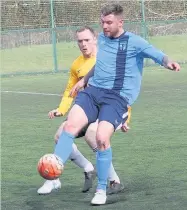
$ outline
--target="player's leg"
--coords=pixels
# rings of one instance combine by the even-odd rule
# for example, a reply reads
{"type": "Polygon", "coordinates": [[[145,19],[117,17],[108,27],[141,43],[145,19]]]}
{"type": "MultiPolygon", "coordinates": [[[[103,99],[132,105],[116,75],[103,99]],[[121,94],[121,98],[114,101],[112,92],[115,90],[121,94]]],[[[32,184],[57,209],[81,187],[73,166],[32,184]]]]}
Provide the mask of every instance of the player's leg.
{"type": "Polygon", "coordinates": [[[108,175],[109,169],[111,165],[112,161],[112,150],[110,146],[110,139],[114,131],[114,128],[112,124],[106,121],[101,121],[99,123],[96,135],[97,146],[98,148],[96,158],[96,162],[98,179],[98,183],[96,192],[94,197],[91,202],[94,205],[101,205],[106,203],[106,191],[108,175]]]}
{"type": "MultiPolygon", "coordinates": [[[[94,170],[94,168],[91,162],[86,159],[83,155],[78,149],[76,145],[73,143],[72,149],[72,153],[70,155],[69,159],[73,162],[78,166],[83,169],[86,173],[90,172],[94,170]]],[[[66,121],[64,122],[63,122],[57,131],[54,137],[56,144],[58,141],[59,137],[61,134],[63,130],[64,124],[65,126],[66,121]]],[[[79,133],[77,137],[76,135],[76,138],[79,138],[85,135],[85,133],[86,129],[82,129],[79,133]]],[[[87,129],[87,126],[86,127],[87,129]]]]}
{"type": "MultiPolygon", "coordinates": [[[[69,159],[73,162],[78,166],[84,170],[85,180],[84,186],[82,191],[85,192],[89,191],[90,187],[91,189],[93,184],[93,180],[94,180],[96,175],[95,172],[94,168],[91,162],[86,159],[83,155],[78,149],[76,145],[73,143],[72,147],[72,151],[70,155],[69,159]]],[[[45,181],[43,185],[37,190],[38,194],[48,194],[52,192],[54,190],[60,189],[61,187],[61,183],[59,179],[55,179],[57,180],[49,180],[45,181]]],[[[65,126],[66,121],[62,123],[58,129],[54,137],[56,144],[58,141],[59,137],[61,134],[63,130],[64,124],[65,126]]],[[[85,131],[84,133],[84,128],[82,132],[81,131],[78,137],[81,135],[85,136],[84,135],[85,131]]]]}
{"type": "MultiPolygon", "coordinates": [[[[107,192],[109,194],[117,193],[122,191],[124,188],[123,184],[120,183],[120,180],[114,168],[112,162],[111,165],[109,169],[108,179],[110,183],[109,188],[107,192]]],[[[85,136],[85,139],[88,144],[93,151],[93,152],[97,152],[96,131],[97,133],[98,124],[98,120],[95,122],[90,124],[87,129],[85,136]]]]}
{"type": "Polygon", "coordinates": [[[83,169],[85,173],[88,173],[93,171],[94,169],[94,168],[91,162],[86,159],[81,152],[80,152],[75,144],[74,143],[72,147],[73,147],[72,153],[70,155],[69,159],[73,162],[78,166],[83,169]]]}
{"type": "Polygon", "coordinates": [[[106,187],[107,183],[108,173],[112,160],[112,150],[110,146],[110,139],[113,133],[123,122],[124,111],[125,112],[127,112],[127,103],[124,98],[123,98],[116,94],[111,91],[106,90],[104,96],[101,100],[101,106],[98,118],[99,119],[99,123],[96,135],[96,139],[98,148],[97,157],[97,168],[98,182],[97,191],[94,197],[91,202],[94,205],[98,205],[105,204],[106,202],[106,187]]]}
{"type": "Polygon", "coordinates": [[[57,157],[58,156],[62,161],[64,165],[65,163],[69,157],[72,151],[72,145],[74,142],[75,137],[76,137],[82,128],[83,128],[89,123],[96,121],[96,119],[98,115],[98,109],[93,98],[94,91],[92,88],[88,87],[83,91],[79,92],[78,96],[76,97],[75,104],[70,111],[68,115],[67,121],[64,126],[63,131],[59,138],[58,142],[56,145],[54,153],[57,157]]]}
{"type": "Polygon", "coordinates": [[[96,178],[96,172],[94,168],[94,167],[91,162],[86,159],[81,152],[80,152],[75,144],[73,144],[73,149],[71,154],[69,158],[78,166],[84,170],[84,184],[82,190],[84,193],[88,191],[92,188],[94,179],[96,178]]]}
{"type": "MultiPolygon", "coordinates": [[[[113,180],[117,180],[118,179],[113,179],[113,175],[112,177],[109,171],[109,175],[108,180],[110,180],[110,186],[107,190],[107,194],[109,194],[109,195],[118,193],[124,190],[125,188],[123,184],[117,181],[113,181],[113,180]]],[[[128,111],[127,112],[125,111],[123,115],[123,119],[122,124],[121,124],[117,127],[115,131],[122,130],[123,132],[127,132],[129,129],[129,128],[128,124],[130,123],[131,113],[131,107],[128,107],[128,111]]],[[[112,167],[110,169],[112,172],[112,167]]]]}
{"type": "MultiPolygon", "coordinates": [[[[63,163],[64,165],[65,163],[69,157],[72,151],[72,147],[74,140],[75,137],[80,130],[88,123],[88,119],[84,111],[80,106],[76,105],[74,105],[71,110],[68,116],[67,122],[65,124],[63,128],[63,130],[56,145],[55,144],[55,149],[54,154],[60,158],[63,163]]],[[[61,184],[58,178],[57,180],[51,181],[46,181],[43,186],[39,189],[38,190],[38,194],[45,194],[50,193],[53,189],[57,189],[61,187],[61,184]],[[56,184],[57,182],[57,186],[56,184]]]]}
{"type": "Polygon", "coordinates": [[[98,120],[95,122],[90,124],[87,129],[85,133],[85,137],[84,135],[85,140],[90,148],[94,151],[92,152],[96,152],[97,150],[96,134],[98,126],[98,120]]]}
{"type": "Polygon", "coordinates": [[[75,104],[70,111],[68,115],[67,121],[64,126],[63,129],[63,130],[55,147],[54,154],[60,158],[62,161],[64,165],[72,152],[72,146],[74,142],[74,140],[79,131],[88,123],[88,119],[84,111],[79,105],[75,104]]]}
{"type": "MultiPolygon", "coordinates": [[[[85,139],[88,144],[93,151],[96,152],[97,152],[97,149],[96,134],[98,126],[98,120],[95,122],[90,124],[87,130],[85,135],[85,139]]],[[[120,183],[120,180],[115,170],[114,169],[112,162],[109,170],[109,175],[108,180],[111,182],[120,183]]]]}
{"type": "Polygon", "coordinates": [[[98,109],[95,103],[94,102],[92,95],[93,90],[86,90],[87,88],[84,91],[80,92],[77,97],[75,101],[75,104],[70,111],[66,122],[63,128],[63,130],[55,147],[55,149],[54,154],[60,158],[61,160],[64,165],[72,152],[72,146],[74,142],[74,138],[78,135],[79,131],[89,123],[96,121],[98,114],[98,109]]]}

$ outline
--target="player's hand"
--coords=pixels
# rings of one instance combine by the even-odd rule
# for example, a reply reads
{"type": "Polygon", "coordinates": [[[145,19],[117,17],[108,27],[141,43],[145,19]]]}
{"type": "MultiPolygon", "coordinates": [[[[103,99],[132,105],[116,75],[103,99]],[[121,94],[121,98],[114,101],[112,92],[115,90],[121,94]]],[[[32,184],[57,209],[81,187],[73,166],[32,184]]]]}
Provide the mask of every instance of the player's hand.
{"type": "Polygon", "coordinates": [[[176,62],[169,61],[167,64],[167,68],[173,71],[177,71],[176,72],[180,71],[180,65],[176,62]]]}
{"type": "Polygon", "coordinates": [[[83,77],[79,82],[77,82],[75,86],[71,89],[70,94],[71,97],[75,97],[80,90],[84,88],[86,84],[85,83],[85,82],[83,77]]]}
{"type": "Polygon", "coordinates": [[[48,113],[48,117],[51,119],[55,117],[59,117],[62,116],[62,112],[61,114],[57,109],[55,109],[53,110],[48,113]]]}
{"type": "Polygon", "coordinates": [[[126,122],[122,125],[121,129],[123,132],[127,132],[130,128],[126,122]]]}

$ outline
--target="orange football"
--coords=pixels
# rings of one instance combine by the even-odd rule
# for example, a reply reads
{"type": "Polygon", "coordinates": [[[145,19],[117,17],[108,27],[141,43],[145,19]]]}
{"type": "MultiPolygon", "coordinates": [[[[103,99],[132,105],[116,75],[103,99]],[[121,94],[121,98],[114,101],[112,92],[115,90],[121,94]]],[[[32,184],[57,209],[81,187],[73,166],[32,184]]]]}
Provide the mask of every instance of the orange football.
{"type": "Polygon", "coordinates": [[[53,154],[47,154],[40,158],[40,159],[38,163],[38,167],[37,168],[40,175],[44,178],[48,180],[53,180],[59,178],[60,175],[62,174],[64,166],[60,158],[53,154]]]}

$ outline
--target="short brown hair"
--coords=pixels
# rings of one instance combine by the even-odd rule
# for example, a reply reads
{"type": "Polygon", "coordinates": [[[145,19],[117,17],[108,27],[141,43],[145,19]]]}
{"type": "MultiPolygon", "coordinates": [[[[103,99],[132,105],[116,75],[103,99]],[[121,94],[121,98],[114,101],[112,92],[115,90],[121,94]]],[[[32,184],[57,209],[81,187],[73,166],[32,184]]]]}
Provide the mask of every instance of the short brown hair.
{"type": "Polygon", "coordinates": [[[88,30],[94,35],[92,36],[96,36],[96,33],[93,28],[92,28],[88,26],[83,26],[85,27],[82,27],[76,30],[76,33],[78,33],[82,32],[86,30],[88,30]]]}
{"type": "Polygon", "coordinates": [[[123,7],[119,4],[108,4],[110,5],[106,5],[102,8],[101,13],[103,16],[106,16],[111,14],[118,15],[122,16],[123,14],[123,7]]]}

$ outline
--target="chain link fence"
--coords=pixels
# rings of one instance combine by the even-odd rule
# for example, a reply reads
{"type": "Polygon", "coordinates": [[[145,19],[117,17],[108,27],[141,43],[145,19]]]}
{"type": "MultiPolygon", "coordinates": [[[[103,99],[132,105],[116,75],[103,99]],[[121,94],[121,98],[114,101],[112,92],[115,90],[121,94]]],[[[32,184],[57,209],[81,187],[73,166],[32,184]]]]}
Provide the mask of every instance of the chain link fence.
{"type": "MultiPolygon", "coordinates": [[[[101,29],[99,23],[100,11],[103,6],[114,1],[94,0],[10,0],[1,2],[1,57],[2,75],[13,74],[29,74],[55,72],[69,69],[71,62],[79,55],[79,51],[75,41],[74,33],[77,28],[84,25],[89,25],[99,32],[101,29]]],[[[177,0],[173,1],[169,0],[164,1],[156,0],[136,0],[126,1],[119,1],[119,3],[123,6],[125,14],[125,30],[133,32],[142,36],[161,49],[179,62],[183,63],[187,63],[187,0],[177,0]]]]}

